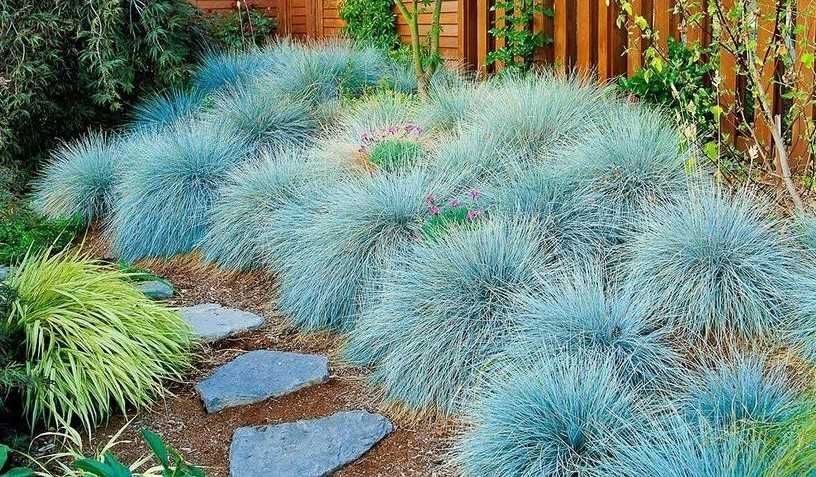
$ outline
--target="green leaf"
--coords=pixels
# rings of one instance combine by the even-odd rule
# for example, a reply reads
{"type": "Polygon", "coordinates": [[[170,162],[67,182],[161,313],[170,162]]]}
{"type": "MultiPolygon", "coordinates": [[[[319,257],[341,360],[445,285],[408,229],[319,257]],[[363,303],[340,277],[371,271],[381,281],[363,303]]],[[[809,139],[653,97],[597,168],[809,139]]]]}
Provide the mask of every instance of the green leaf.
{"type": "Polygon", "coordinates": [[[639,29],[644,30],[644,31],[648,29],[648,23],[646,19],[644,17],[640,16],[636,16],[634,20],[635,24],[639,29]]]}
{"type": "Polygon", "coordinates": [[[806,53],[801,56],[801,61],[807,68],[812,69],[814,65],[814,59],[816,59],[816,58],[813,53],[806,53]]]}
{"type": "Polygon", "coordinates": [[[0,444],[0,469],[2,469],[6,464],[10,452],[10,448],[6,445],[0,444]]]}
{"type": "Polygon", "coordinates": [[[712,141],[704,144],[703,149],[704,154],[713,162],[717,161],[719,156],[719,152],[718,143],[712,141]]]}
{"type": "Polygon", "coordinates": [[[1,476],[3,477],[29,477],[34,475],[34,473],[31,469],[19,467],[13,468],[8,471],[1,476]]]}
{"type": "Polygon", "coordinates": [[[147,429],[142,429],[142,435],[145,441],[159,460],[162,466],[166,469],[170,468],[169,454],[166,446],[160,437],[153,432],[147,429]]]}
{"type": "Polygon", "coordinates": [[[715,120],[719,120],[721,115],[724,111],[722,107],[718,105],[715,105],[710,108],[710,111],[714,117],[715,120]]]}

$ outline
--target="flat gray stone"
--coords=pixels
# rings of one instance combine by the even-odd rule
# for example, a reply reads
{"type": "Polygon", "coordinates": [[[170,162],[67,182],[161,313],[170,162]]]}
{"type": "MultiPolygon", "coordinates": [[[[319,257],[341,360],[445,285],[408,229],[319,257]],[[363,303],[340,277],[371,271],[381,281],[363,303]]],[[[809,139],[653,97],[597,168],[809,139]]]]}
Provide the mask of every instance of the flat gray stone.
{"type": "Polygon", "coordinates": [[[264,322],[263,318],[255,314],[235,309],[227,308],[217,304],[202,304],[179,309],[180,316],[192,327],[195,336],[207,342],[212,342],[262,326],[264,322]]]}
{"type": "Polygon", "coordinates": [[[0,266],[0,282],[5,281],[9,276],[11,272],[11,268],[4,266],[0,266]]]}
{"type": "Polygon", "coordinates": [[[174,294],[174,289],[169,283],[159,280],[143,282],[137,284],[137,288],[147,297],[156,300],[166,300],[172,298],[174,294]]]}
{"type": "Polygon", "coordinates": [[[381,415],[358,410],[337,413],[324,418],[265,426],[239,428],[234,432],[230,450],[230,477],[263,477],[276,476],[299,477],[326,476],[359,458],[393,430],[391,422],[381,415]]]}
{"type": "Polygon", "coordinates": [[[195,386],[198,391],[208,413],[214,413],[226,408],[256,403],[270,398],[282,396],[312,385],[322,383],[328,380],[328,358],[321,356],[263,350],[249,352],[218,368],[205,380],[195,386]]]}

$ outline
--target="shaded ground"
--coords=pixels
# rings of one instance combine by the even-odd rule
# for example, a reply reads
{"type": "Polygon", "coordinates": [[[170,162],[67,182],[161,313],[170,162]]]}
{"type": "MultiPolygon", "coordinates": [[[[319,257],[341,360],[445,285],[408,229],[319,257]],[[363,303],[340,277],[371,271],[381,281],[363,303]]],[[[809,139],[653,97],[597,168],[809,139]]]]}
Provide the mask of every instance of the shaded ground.
{"type": "MultiPolygon", "coordinates": [[[[333,355],[337,354],[338,342],[336,337],[325,335],[302,337],[286,331],[270,303],[275,295],[274,278],[259,274],[226,276],[190,263],[199,263],[188,258],[168,263],[150,263],[144,264],[154,272],[169,279],[176,286],[178,295],[173,304],[181,306],[212,302],[257,313],[267,317],[267,326],[238,338],[223,341],[202,350],[188,381],[171,387],[172,394],[148,412],[136,417],[122,437],[126,441],[116,447],[116,453],[129,463],[148,452],[136,435],[139,429],[147,427],[157,432],[194,464],[204,467],[208,477],[228,477],[228,452],[233,430],[239,426],[269,424],[322,417],[341,410],[366,409],[383,413],[383,409],[377,409],[374,391],[365,384],[363,370],[349,368],[338,369],[333,355]],[[207,415],[193,386],[202,377],[207,375],[214,367],[229,361],[243,352],[258,349],[269,349],[330,355],[331,378],[327,383],[307,388],[293,394],[253,405],[224,410],[214,415],[207,415]]],[[[362,458],[335,474],[342,476],[450,476],[450,471],[442,466],[447,434],[444,424],[407,423],[392,417],[396,430],[362,458]]],[[[103,444],[128,421],[118,416],[107,426],[97,430],[94,445],[103,444]]]]}

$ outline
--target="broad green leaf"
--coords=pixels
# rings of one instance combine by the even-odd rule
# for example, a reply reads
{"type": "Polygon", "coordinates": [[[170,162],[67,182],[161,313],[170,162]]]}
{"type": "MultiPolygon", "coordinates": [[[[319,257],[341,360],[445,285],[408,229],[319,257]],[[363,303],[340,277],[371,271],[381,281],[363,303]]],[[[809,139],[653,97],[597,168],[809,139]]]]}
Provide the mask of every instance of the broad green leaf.
{"type": "Polygon", "coordinates": [[[153,432],[147,429],[142,429],[142,435],[145,441],[151,449],[161,464],[165,469],[169,468],[170,464],[168,451],[166,446],[159,436],[153,432]]]}
{"type": "Polygon", "coordinates": [[[721,115],[724,111],[722,107],[718,105],[715,105],[710,108],[710,111],[714,117],[715,120],[719,120],[721,115]]]}
{"type": "Polygon", "coordinates": [[[801,61],[807,68],[812,69],[814,65],[814,59],[816,59],[816,58],[813,53],[806,53],[801,56],[801,61]]]}
{"type": "Polygon", "coordinates": [[[2,469],[6,464],[10,450],[8,446],[0,444],[0,469],[2,469]]]}
{"type": "Polygon", "coordinates": [[[717,161],[719,154],[719,149],[717,143],[713,141],[706,143],[703,147],[703,151],[708,158],[712,161],[717,161]]]}
{"type": "Polygon", "coordinates": [[[29,477],[34,475],[34,473],[31,469],[19,467],[13,468],[8,471],[1,476],[3,477],[29,477]]]}

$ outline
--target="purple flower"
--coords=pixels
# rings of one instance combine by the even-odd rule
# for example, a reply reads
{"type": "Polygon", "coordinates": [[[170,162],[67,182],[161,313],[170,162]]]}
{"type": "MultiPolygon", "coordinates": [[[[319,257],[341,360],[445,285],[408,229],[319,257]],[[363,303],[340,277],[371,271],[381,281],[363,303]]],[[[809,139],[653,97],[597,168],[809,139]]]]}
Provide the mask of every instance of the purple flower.
{"type": "Polygon", "coordinates": [[[427,204],[432,205],[434,205],[436,201],[436,200],[433,194],[429,194],[426,198],[425,200],[427,204]]]}
{"type": "Polygon", "coordinates": [[[435,216],[440,214],[441,211],[439,207],[435,205],[431,205],[428,209],[430,213],[430,214],[435,216]]]}
{"type": "Polygon", "coordinates": [[[474,209],[467,212],[467,218],[469,221],[473,221],[482,215],[483,211],[480,209],[474,209]]]}
{"type": "Polygon", "coordinates": [[[479,189],[473,189],[469,191],[470,198],[474,200],[478,200],[481,195],[481,193],[479,189]]]}
{"type": "Polygon", "coordinates": [[[462,202],[458,199],[454,198],[455,199],[450,199],[448,203],[449,203],[450,207],[454,207],[455,208],[461,206],[462,202]]]}

